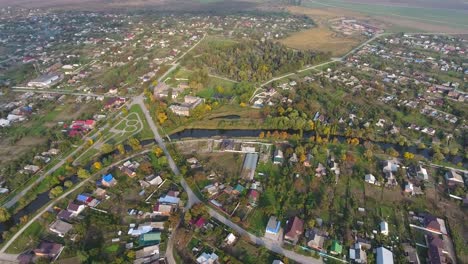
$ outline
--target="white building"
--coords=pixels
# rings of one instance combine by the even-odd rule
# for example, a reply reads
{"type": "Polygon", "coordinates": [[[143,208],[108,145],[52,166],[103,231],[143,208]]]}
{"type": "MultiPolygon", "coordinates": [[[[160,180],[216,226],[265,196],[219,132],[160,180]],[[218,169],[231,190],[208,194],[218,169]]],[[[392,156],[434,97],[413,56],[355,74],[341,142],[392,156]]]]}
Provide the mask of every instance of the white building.
{"type": "Polygon", "coordinates": [[[31,87],[44,88],[48,88],[59,81],[61,79],[61,75],[53,73],[49,74],[45,74],[39,77],[28,82],[28,86],[31,87]]]}
{"type": "Polygon", "coordinates": [[[393,253],[389,250],[383,247],[379,247],[376,251],[377,259],[376,257],[377,263],[378,264],[392,264],[394,263],[393,258],[393,253]]]}
{"type": "Polygon", "coordinates": [[[376,183],[376,179],[374,175],[370,174],[366,174],[365,177],[365,182],[372,184],[375,184],[376,183]]]}
{"type": "Polygon", "coordinates": [[[212,254],[206,253],[205,252],[197,258],[197,263],[202,264],[210,264],[217,263],[218,257],[215,253],[210,253],[212,254]]]}
{"type": "Polygon", "coordinates": [[[416,173],[417,177],[422,180],[427,181],[429,177],[428,176],[427,170],[421,166],[419,165],[417,168],[416,173]]]}
{"type": "Polygon", "coordinates": [[[386,236],[388,236],[389,232],[389,227],[387,222],[383,221],[380,224],[380,233],[386,236]]]}

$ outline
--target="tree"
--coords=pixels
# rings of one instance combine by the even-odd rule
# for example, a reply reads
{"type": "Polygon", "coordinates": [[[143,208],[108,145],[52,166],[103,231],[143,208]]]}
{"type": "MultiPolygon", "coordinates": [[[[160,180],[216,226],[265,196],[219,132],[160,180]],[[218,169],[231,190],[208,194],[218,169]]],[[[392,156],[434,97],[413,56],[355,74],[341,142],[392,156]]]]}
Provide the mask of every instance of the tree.
{"type": "Polygon", "coordinates": [[[130,138],[128,141],[129,144],[134,151],[139,150],[142,148],[139,140],[135,138],[130,138]]]}
{"type": "Polygon", "coordinates": [[[125,149],[123,144],[119,144],[118,146],[117,144],[117,148],[119,152],[121,155],[125,154],[125,149]]]}
{"type": "Polygon", "coordinates": [[[165,112],[159,112],[158,111],[157,116],[158,121],[161,125],[165,123],[165,122],[168,118],[165,112]]]}
{"type": "Polygon", "coordinates": [[[369,148],[365,150],[364,155],[365,156],[367,160],[371,160],[372,159],[374,155],[373,151],[369,148]]]}
{"type": "Polygon", "coordinates": [[[184,221],[187,225],[192,219],[192,216],[190,212],[186,212],[184,216],[184,221]]]}
{"type": "Polygon", "coordinates": [[[97,171],[101,170],[102,169],[102,165],[101,162],[97,161],[93,163],[93,168],[97,171]]]}
{"type": "Polygon", "coordinates": [[[123,107],[121,111],[124,116],[127,116],[128,114],[128,109],[125,107],[123,107]]]}
{"type": "Polygon", "coordinates": [[[145,162],[141,163],[141,164],[139,168],[143,173],[147,174],[147,175],[152,173],[153,169],[152,170],[152,165],[148,162],[145,162]]]}
{"type": "Polygon", "coordinates": [[[389,147],[391,148],[387,149],[387,151],[386,151],[388,155],[389,155],[396,158],[397,157],[399,156],[398,150],[397,152],[394,148],[389,147]]]}
{"type": "Polygon", "coordinates": [[[113,151],[113,146],[109,144],[105,143],[107,144],[103,144],[101,148],[101,152],[105,154],[109,153],[113,151]]]}
{"type": "Polygon", "coordinates": [[[259,134],[259,138],[262,139],[265,137],[265,133],[263,131],[259,134]]]}
{"type": "Polygon", "coordinates": [[[70,188],[72,185],[73,187],[73,182],[68,180],[69,181],[65,181],[64,184],[65,187],[70,188]]]}
{"type": "Polygon", "coordinates": [[[57,197],[63,193],[63,187],[59,186],[55,186],[57,187],[52,188],[49,193],[49,196],[51,199],[57,197]]]}
{"type": "Polygon", "coordinates": [[[415,156],[414,154],[409,152],[405,152],[404,154],[404,158],[407,160],[413,160],[415,156]]]}
{"type": "Polygon", "coordinates": [[[440,152],[436,152],[433,157],[435,161],[441,161],[445,159],[445,156],[440,152]]]}
{"type": "Polygon", "coordinates": [[[7,209],[3,207],[0,207],[0,222],[5,222],[9,220],[11,216],[7,209]]]}
{"type": "Polygon", "coordinates": [[[77,173],[78,177],[82,179],[86,179],[90,177],[90,173],[86,170],[82,168],[80,168],[77,173]]]}
{"type": "Polygon", "coordinates": [[[163,151],[160,147],[156,146],[153,146],[152,149],[152,151],[158,158],[162,156],[163,152],[163,151]]]}
{"type": "Polygon", "coordinates": [[[126,255],[128,259],[133,260],[135,259],[136,255],[135,251],[131,251],[133,250],[129,251],[128,251],[126,255]]]}

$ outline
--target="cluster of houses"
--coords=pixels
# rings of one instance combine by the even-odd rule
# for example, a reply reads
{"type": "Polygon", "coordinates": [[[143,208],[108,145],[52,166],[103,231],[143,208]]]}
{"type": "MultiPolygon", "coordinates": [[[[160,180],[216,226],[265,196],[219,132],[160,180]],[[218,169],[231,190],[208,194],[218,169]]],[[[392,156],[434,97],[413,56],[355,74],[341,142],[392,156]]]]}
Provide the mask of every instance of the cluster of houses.
{"type": "MultiPolygon", "coordinates": [[[[416,214],[410,212],[410,220],[411,222],[410,227],[416,230],[416,232],[422,232],[424,235],[424,241],[420,241],[428,248],[427,257],[430,263],[456,263],[456,257],[453,243],[449,235],[445,220],[426,213],[416,214]]],[[[421,263],[418,259],[416,263],[421,263]]]]}
{"type": "Polygon", "coordinates": [[[21,100],[5,103],[0,105],[0,109],[8,113],[4,118],[0,118],[0,127],[8,127],[15,123],[21,122],[26,120],[30,117],[33,112],[34,103],[27,100],[30,99],[34,99],[34,93],[28,92],[23,94],[18,98],[21,100]]]}
{"type": "MultiPolygon", "coordinates": [[[[184,97],[182,102],[173,104],[169,106],[169,109],[175,114],[179,116],[183,116],[188,117],[193,109],[200,105],[204,103],[204,99],[199,97],[187,95],[184,97]]],[[[184,84],[180,84],[175,89],[169,86],[163,82],[160,82],[154,87],[153,92],[155,98],[166,98],[170,97],[174,100],[178,98],[180,94],[184,92],[184,90],[188,88],[188,85],[184,84]]]]}
{"type": "MultiPolygon", "coordinates": [[[[330,239],[328,233],[317,228],[305,228],[305,222],[297,217],[290,217],[286,222],[284,229],[281,222],[276,216],[271,216],[266,226],[264,237],[279,244],[286,243],[293,245],[305,240],[307,247],[313,250],[341,258],[345,255],[354,263],[368,263],[367,256],[368,252],[373,248],[373,244],[368,240],[356,237],[354,242],[350,246],[347,255],[345,251],[345,246],[339,241],[333,240],[326,242],[330,239]]],[[[415,224],[410,224],[410,228],[415,228],[417,232],[424,232],[425,245],[428,249],[428,255],[423,257],[427,258],[432,263],[455,263],[455,254],[452,242],[448,235],[444,220],[425,213],[417,215],[411,212],[411,221],[415,224]]],[[[391,247],[379,246],[373,249],[377,263],[382,264],[394,264],[394,254],[391,247]]],[[[404,244],[406,258],[409,262],[419,264],[421,258],[416,252],[415,248],[408,244],[404,244]]],[[[379,225],[379,231],[373,230],[375,234],[379,233],[384,236],[390,236],[389,225],[386,221],[382,221],[379,225]]],[[[317,224],[321,226],[321,219],[317,219],[317,224]]]]}
{"type": "Polygon", "coordinates": [[[65,125],[64,124],[64,128],[63,132],[66,132],[70,137],[81,136],[85,134],[94,128],[96,124],[96,121],[92,119],[88,119],[88,120],[73,120],[69,126],[65,125]]]}
{"type": "Polygon", "coordinates": [[[170,105],[169,108],[173,113],[179,116],[186,116],[186,117],[190,116],[190,112],[198,106],[204,103],[204,99],[199,97],[194,96],[190,96],[186,95],[188,96],[184,96],[184,100],[182,103],[170,105]]]}
{"type": "Polygon", "coordinates": [[[329,21],[333,30],[342,34],[348,36],[356,34],[362,34],[366,36],[371,37],[376,34],[383,33],[383,29],[365,22],[359,21],[355,19],[350,19],[343,17],[339,18],[333,19],[329,21]]]}

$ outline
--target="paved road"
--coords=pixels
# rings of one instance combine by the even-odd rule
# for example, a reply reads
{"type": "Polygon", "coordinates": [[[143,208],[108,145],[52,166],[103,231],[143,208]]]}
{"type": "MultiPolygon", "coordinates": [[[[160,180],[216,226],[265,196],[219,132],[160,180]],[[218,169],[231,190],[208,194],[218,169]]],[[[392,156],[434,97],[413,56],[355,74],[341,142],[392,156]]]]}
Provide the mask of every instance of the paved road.
{"type": "MultiPolygon", "coordinates": [[[[268,249],[277,253],[285,256],[299,263],[306,263],[317,264],[322,263],[322,261],[296,253],[295,252],[283,249],[279,244],[267,239],[257,237],[251,234],[222,215],[212,209],[209,209],[210,215],[231,228],[240,234],[248,236],[252,242],[260,246],[264,246],[268,249]]],[[[164,152],[168,160],[169,165],[175,175],[180,176],[180,172],[176,164],[168,151],[165,143],[159,133],[157,127],[144,104],[144,97],[141,95],[133,99],[133,103],[140,105],[142,108],[148,123],[154,135],[154,137],[158,144],[164,152]]],[[[188,202],[185,209],[189,209],[193,204],[201,202],[186,182],[183,177],[180,177],[180,183],[188,195],[188,202]]],[[[169,239],[166,251],[166,257],[169,263],[176,263],[173,254],[173,235],[171,235],[169,239]]]]}
{"type": "Polygon", "coordinates": [[[298,72],[292,72],[281,76],[275,77],[261,84],[260,87],[255,90],[249,101],[251,103],[259,91],[263,89],[263,87],[270,83],[290,76],[294,75],[299,72],[299,73],[302,72],[318,68],[335,62],[339,62],[344,61],[347,57],[351,55],[369,43],[382,36],[388,35],[392,33],[380,33],[382,34],[377,34],[374,36],[353,49],[341,57],[337,58],[332,58],[328,61],[324,62],[320,64],[311,66],[297,71],[298,72]]]}
{"type": "Polygon", "coordinates": [[[251,241],[257,245],[266,247],[268,249],[274,252],[284,256],[299,263],[310,264],[319,264],[323,263],[321,259],[317,259],[299,254],[293,251],[287,250],[281,247],[279,243],[272,240],[261,237],[257,237],[243,229],[216,211],[210,208],[209,212],[211,216],[234,230],[242,236],[247,236],[251,241]]]}
{"type": "Polygon", "coordinates": [[[0,250],[0,264],[2,260],[10,261],[15,255],[17,258],[17,255],[11,254],[5,254],[5,252],[18,237],[35,221],[41,217],[41,215],[48,211],[59,201],[67,197],[71,193],[75,191],[86,183],[94,178],[94,176],[99,175],[111,168],[127,160],[131,159],[135,157],[149,152],[151,150],[144,150],[139,152],[120,160],[115,162],[96,173],[88,179],[82,181],[71,189],[66,192],[49,203],[49,205],[39,212],[20,229],[16,232],[14,236],[8,240],[0,250]]]}
{"type": "Polygon", "coordinates": [[[105,97],[127,97],[125,96],[115,95],[105,94],[85,93],[76,92],[63,90],[46,90],[33,88],[25,87],[12,87],[11,91],[16,92],[30,92],[48,94],[62,94],[66,95],[83,96],[105,97]]]}

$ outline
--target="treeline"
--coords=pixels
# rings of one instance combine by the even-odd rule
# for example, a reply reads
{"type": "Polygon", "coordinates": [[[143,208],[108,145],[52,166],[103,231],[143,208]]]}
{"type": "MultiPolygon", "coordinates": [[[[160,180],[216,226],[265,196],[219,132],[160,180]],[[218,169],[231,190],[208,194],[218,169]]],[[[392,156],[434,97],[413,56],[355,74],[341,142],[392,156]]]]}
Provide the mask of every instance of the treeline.
{"type": "Polygon", "coordinates": [[[271,42],[243,41],[245,42],[228,45],[207,45],[201,53],[204,55],[194,58],[188,59],[186,62],[194,68],[200,68],[207,67],[214,73],[239,81],[245,81],[258,82],[267,80],[275,76],[299,70],[305,66],[315,64],[323,61],[329,58],[329,54],[319,53],[308,51],[295,51],[277,43],[271,42]]]}

